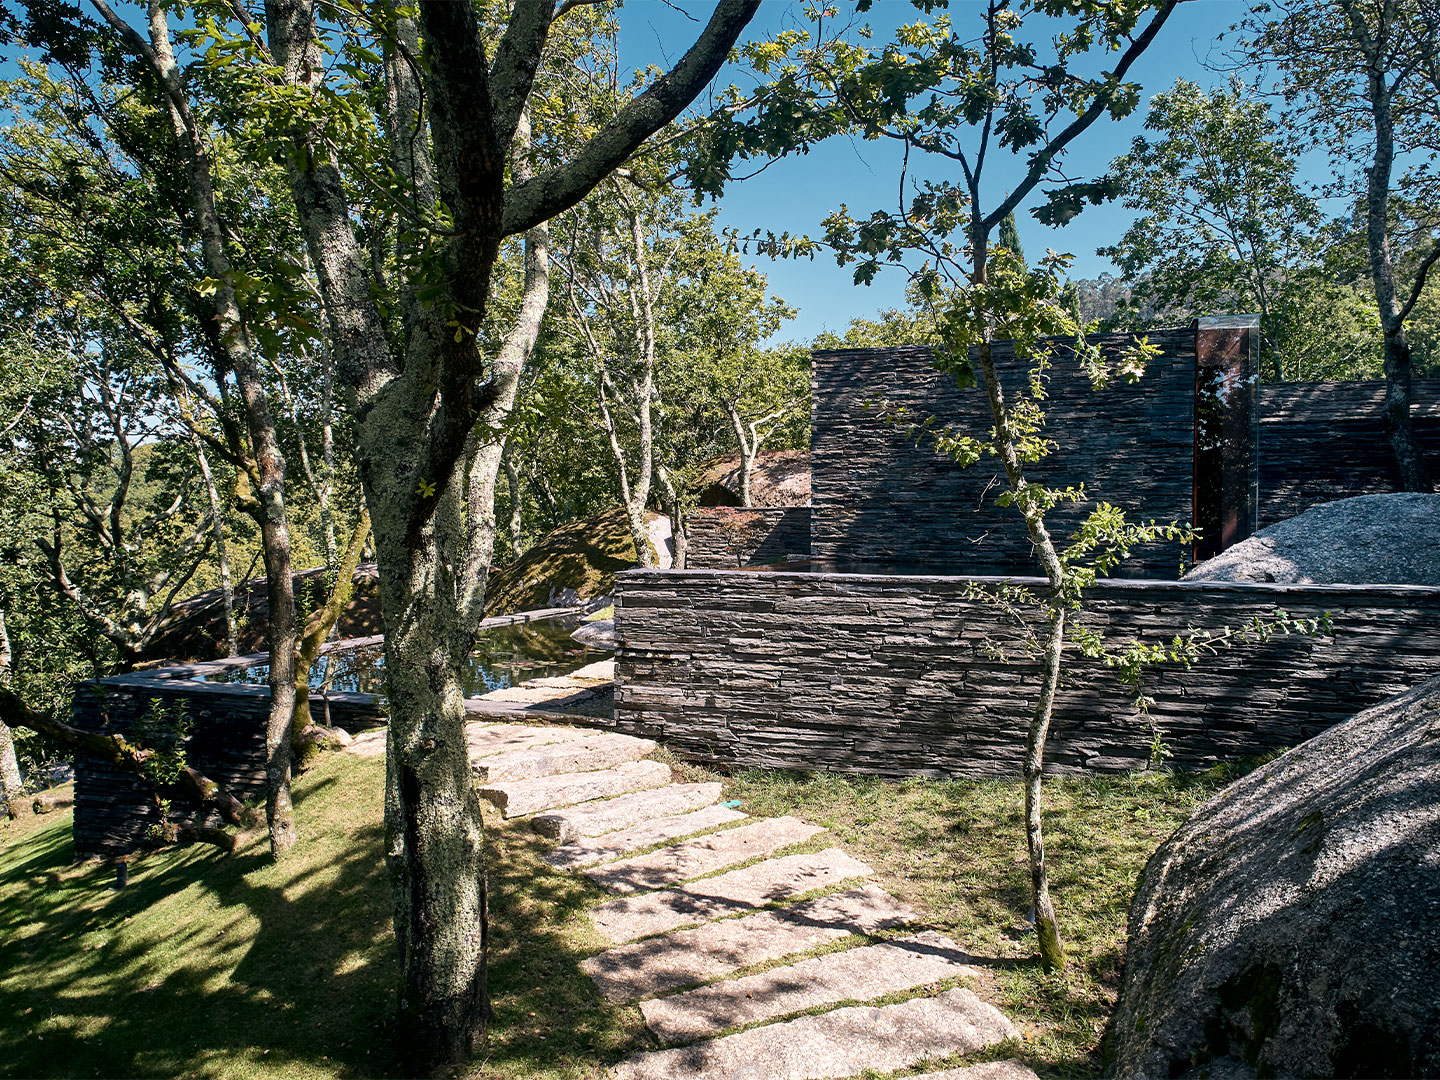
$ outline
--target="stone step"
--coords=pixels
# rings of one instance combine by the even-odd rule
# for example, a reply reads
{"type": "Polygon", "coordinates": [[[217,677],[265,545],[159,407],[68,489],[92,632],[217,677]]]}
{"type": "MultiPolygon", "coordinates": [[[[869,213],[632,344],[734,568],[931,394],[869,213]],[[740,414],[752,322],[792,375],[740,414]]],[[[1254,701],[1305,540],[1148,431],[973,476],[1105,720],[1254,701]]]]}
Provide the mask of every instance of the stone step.
{"type": "Polygon", "coordinates": [[[552,745],[584,738],[595,733],[583,729],[533,724],[467,722],[466,727],[466,738],[471,760],[546,745],[552,745]]]}
{"type": "Polygon", "coordinates": [[[974,1052],[1019,1034],[1001,1012],[981,1001],[969,989],[955,988],[937,996],[885,1006],[857,1006],[761,1027],[682,1048],[644,1053],[618,1063],[611,1071],[612,1080],[680,1080],[703,1077],[707,1080],[821,1080],[852,1076],[870,1070],[891,1072],[930,1058],[974,1052]]]}
{"type": "Polygon", "coordinates": [[[688,813],[653,819],[622,830],[579,840],[557,848],[544,856],[546,862],[559,869],[576,869],[615,859],[627,853],[668,840],[680,838],[748,818],[743,812],[718,805],[713,805],[688,813]]]}
{"type": "Polygon", "coordinates": [[[619,946],[582,961],[579,967],[591,977],[607,1000],[619,1004],[670,990],[695,985],[737,969],[816,948],[847,937],[916,922],[916,912],[872,883],[847,891],[733,919],[722,920],[619,946]]]}
{"type": "Polygon", "coordinates": [[[756,908],[813,890],[830,886],[848,879],[869,876],[874,870],[835,847],[818,853],[794,855],[770,860],[675,888],[633,897],[622,897],[599,905],[590,912],[598,933],[616,944],[756,908]]]}
{"type": "Polygon", "coordinates": [[[845,1001],[868,1001],[954,977],[978,975],[968,958],[950,939],[932,930],[915,936],[828,954],[668,997],[643,1001],[640,1007],[647,1024],[663,1045],[675,1045],[715,1036],[728,1030],[845,1001]]]}
{"type": "Polygon", "coordinates": [[[663,788],[586,804],[574,808],[538,815],[530,824],[539,833],[562,840],[610,833],[653,818],[675,815],[710,805],[718,800],[722,791],[720,782],[707,783],[673,784],[663,788]]]}
{"type": "Polygon", "coordinates": [[[766,820],[688,840],[638,856],[584,871],[586,875],[611,893],[631,894],[667,887],[801,843],[824,831],[823,827],[811,825],[792,817],[786,816],[766,820]]]}
{"type": "Polygon", "coordinates": [[[568,806],[621,794],[664,786],[671,780],[671,767],[661,762],[648,760],[627,763],[605,770],[557,775],[526,780],[485,784],[479,790],[479,796],[499,808],[507,819],[554,808],[568,806]]]}
{"type": "Polygon", "coordinates": [[[475,772],[481,781],[505,781],[529,779],[558,774],[599,770],[642,759],[655,750],[655,741],[614,733],[588,733],[584,737],[478,758],[472,756],[475,772]]]}
{"type": "Polygon", "coordinates": [[[908,1077],[905,1080],[1039,1080],[1036,1073],[1020,1061],[1010,1060],[987,1062],[908,1077]]]}

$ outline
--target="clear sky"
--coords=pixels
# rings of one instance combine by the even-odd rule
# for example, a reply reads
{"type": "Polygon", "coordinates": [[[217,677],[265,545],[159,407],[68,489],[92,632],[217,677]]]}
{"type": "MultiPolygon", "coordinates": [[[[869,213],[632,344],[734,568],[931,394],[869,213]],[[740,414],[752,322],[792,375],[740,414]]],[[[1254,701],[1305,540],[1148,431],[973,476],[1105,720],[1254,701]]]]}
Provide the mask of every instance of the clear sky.
{"type": "MultiPolygon", "coordinates": [[[[896,205],[899,154],[893,142],[831,140],[809,154],[779,161],[757,177],[730,186],[721,204],[720,223],[747,233],[756,229],[819,234],[821,218],[844,202],[856,217],[896,205]]],[[[1066,161],[1073,176],[1099,175],[1141,130],[1148,98],[1183,77],[1207,87],[1220,84],[1226,77],[1205,67],[1206,56],[1220,57],[1214,40],[1243,15],[1246,5],[1238,0],[1196,0],[1179,6],[1129,76],[1144,88],[1141,107],[1123,122],[1099,120],[1077,142],[1066,161]]],[[[807,341],[823,329],[842,331],[850,319],[903,303],[904,277],[897,271],[882,271],[872,286],[853,286],[850,269],[836,266],[833,258],[821,254],[813,260],[783,261],[750,257],[769,276],[772,290],[798,308],[800,314],[779,336],[807,341]]],[[[650,63],[669,66],[693,40],[712,6],[707,0],[627,0],[621,15],[621,60],[626,69],[650,63]]],[[[1024,212],[1016,216],[1022,244],[1029,256],[1051,248],[1074,255],[1073,276],[1090,278],[1114,267],[1095,250],[1117,238],[1135,215],[1117,203],[1088,208],[1063,229],[1045,227],[1024,212]]],[[[875,27],[875,43],[891,40],[888,30],[921,17],[907,0],[877,0],[868,21],[875,27]]],[[[799,4],[781,0],[766,0],[746,38],[759,38],[800,20],[799,4]]],[[[951,0],[951,15],[957,22],[973,14],[977,0],[951,0]]],[[[992,197],[1003,194],[1005,175],[993,178],[992,197]]]]}

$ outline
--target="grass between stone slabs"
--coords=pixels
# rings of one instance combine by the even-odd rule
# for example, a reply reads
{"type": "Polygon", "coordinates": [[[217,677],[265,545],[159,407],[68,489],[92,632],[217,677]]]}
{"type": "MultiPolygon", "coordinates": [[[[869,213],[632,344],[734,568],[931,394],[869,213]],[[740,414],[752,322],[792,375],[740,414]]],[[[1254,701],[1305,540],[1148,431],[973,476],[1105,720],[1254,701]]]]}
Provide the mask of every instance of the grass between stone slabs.
{"type": "MultiPolygon", "coordinates": [[[[1010,1047],[997,1056],[1018,1056],[1043,1075],[1093,1075],[1100,1067],[1098,1047],[1117,992],[1123,962],[1126,918],[1138,876],[1150,854],[1198,804],[1248,769],[1243,765],[1187,775],[1136,774],[1122,777],[1057,777],[1047,781],[1045,823],[1052,889],[1071,962],[1064,974],[1046,975],[1040,968],[1027,918],[1029,878],[1023,839],[1023,794],[1014,780],[953,781],[881,779],[754,769],[726,778],[726,798],[740,799],[741,809],[755,817],[790,813],[829,829],[828,841],[875,868],[874,881],[919,910],[923,925],[947,934],[972,955],[983,976],[976,992],[1010,1016],[1025,1037],[1020,1048],[1010,1047]]],[[[706,779],[704,770],[686,769],[686,779],[706,779]]]]}
{"type": "MultiPolygon", "coordinates": [[[[109,864],[72,862],[69,809],[8,829],[0,853],[0,1058],[8,1075],[292,1078],[406,1075],[410,1070],[393,1050],[395,964],[381,815],[383,759],[330,754],[295,785],[301,841],[283,864],[271,864],[262,842],[229,857],[201,847],[152,853],[132,864],[129,887],[116,892],[109,864]]],[[[1007,1012],[1028,1037],[980,1057],[1020,1056],[1044,1075],[1087,1074],[1113,997],[1123,948],[1125,910],[1144,859],[1193,806],[1232,776],[1063,779],[1050,783],[1049,829],[1056,897],[1073,964],[1062,977],[1040,974],[1024,917],[1027,904],[1018,786],[1010,782],[887,781],[753,771],[726,779],[726,798],[738,798],[751,818],[789,813],[832,830],[801,848],[836,845],[876,867],[876,881],[919,908],[923,924],[946,933],[978,958],[981,996],[1007,1012]]],[[[609,896],[579,873],[551,869],[540,857],[554,845],[519,823],[490,821],[493,1032],[468,1074],[476,1077],[599,1080],[607,1063],[654,1046],[635,1006],[610,1006],[578,968],[580,961],[605,947],[584,912],[609,896]]]]}

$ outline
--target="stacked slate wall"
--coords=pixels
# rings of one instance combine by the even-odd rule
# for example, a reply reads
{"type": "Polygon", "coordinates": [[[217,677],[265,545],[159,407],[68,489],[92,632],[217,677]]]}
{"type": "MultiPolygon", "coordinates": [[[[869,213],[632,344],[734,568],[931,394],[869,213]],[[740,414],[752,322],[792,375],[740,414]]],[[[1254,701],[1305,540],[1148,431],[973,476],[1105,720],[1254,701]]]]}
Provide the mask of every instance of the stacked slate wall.
{"type": "Polygon", "coordinates": [[[687,566],[696,569],[732,569],[747,566],[771,564],[809,557],[811,513],[810,507],[742,508],[709,507],[692,510],[686,520],[687,550],[687,566]]]}
{"type": "MultiPolygon", "coordinates": [[[[245,801],[265,799],[265,731],[269,706],[269,688],[240,684],[207,683],[141,676],[121,676],[81,685],[76,692],[72,722],[85,729],[130,735],[138,723],[158,705],[171,716],[183,710],[194,726],[186,748],[186,762],[245,801]]],[[[159,816],[151,793],[137,777],[89,755],[79,754],[75,763],[75,805],[73,834],[76,856],[120,856],[144,847],[159,816]]],[[[370,694],[331,695],[329,721],[350,731],[374,725],[383,719],[370,694]]],[[[218,814],[203,815],[178,801],[171,806],[171,818],[190,824],[221,825],[218,814]]],[[[325,722],[324,704],[319,697],[311,700],[317,722],[325,722]]]]}
{"type": "MultiPolygon", "coordinates": [[[[1400,490],[1399,474],[1383,423],[1384,382],[1378,381],[1264,384],[1258,388],[1260,423],[1260,523],[1261,528],[1296,515],[1314,504],[1356,496],[1400,490]]],[[[1412,387],[1412,427],[1434,470],[1440,467],[1440,380],[1417,380],[1412,387]]]]}
{"type": "MultiPolygon", "coordinates": [[[[794,573],[633,571],[617,576],[616,619],[618,632],[616,730],[659,739],[680,757],[719,765],[821,769],[895,776],[1017,775],[1040,665],[1019,650],[1019,627],[986,602],[968,598],[966,579],[794,573]]],[[[1058,694],[1047,758],[1057,772],[1112,771],[1145,766],[1157,729],[1173,755],[1170,764],[1187,770],[1290,746],[1432,675],[1440,665],[1440,588],[1107,581],[1087,593],[1094,623],[1116,641],[1168,638],[1188,628],[1238,627],[1281,606],[1295,617],[1332,616],[1334,636],[1282,636],[1202,659],[1192,670],[1173,665],[1149,673],[1144,690],[1155,700],[1148,719],[1135,713],[1134,692],[1097,664],[1073,658],[1068,684],[1058,694]]]]}
{"type": "MultiPolygon", "coordinates": [[[[929,347],[816,351],[812,371],[812,554],[819,564],[845,569],[873,566],[925,573],[1010,573],[1034,567],[1029,537],[1013,509],[993,507],[1003,481],[997,461],[988,457],[966,469],[937,454],[928,438],[918,440],[879,415],[881,408],[908,410],[915,421],[934,415],[940,424],[984,437],[993,426],[984,389],[957,390],[953,377],[934,369],[929,347]]],[[[1189,521],[1192,516],[1192,462],[1194,442],[1195,329],[1187,328],[1149,332],[1161,352],[1136,385],[1119,381],[1099,392],[1061,355],[1048,375],[1048,434],[1062,449],[1026,471],[1031,478],[1055,487],[1084,484],[1090,499],[1114,502],[1136,518],[1189,521]]],[[[1183,552],[1177,542],[1138,550],[1116,573],[1129,577],[1176,577],[1183,552]]],[[[1093,502],[1057,509],[1050,515],[1054,533],[1065,537],[1093,506],[1093,502]]],[[[998,347],[1002,378],[1017,387],[1023,371],[1006,347],[998,347]]],[[[1131,335],[1094,335],[1089,339],[1111,352],[1131,340],[1131,335]]]]}

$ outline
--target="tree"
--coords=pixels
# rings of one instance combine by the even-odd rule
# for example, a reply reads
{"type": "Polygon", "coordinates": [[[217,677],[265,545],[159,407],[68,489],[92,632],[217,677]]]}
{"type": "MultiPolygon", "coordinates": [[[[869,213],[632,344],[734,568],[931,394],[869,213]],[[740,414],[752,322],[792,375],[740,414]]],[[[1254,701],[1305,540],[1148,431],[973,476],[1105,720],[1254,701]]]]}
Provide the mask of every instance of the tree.
{"type": "Polygon", "coordinates": [[[259,159],[283,159],[323,303],[338,376],[351,402],[359,465],[380,571],[390,717],[387,745],[387,856],[395,885],[397,945],[402,959],[401,1039],[426,1068],[468,1056],[488,1019],[484,865],[479,807],[464,738],[461,669],[480,620],[493,541],[495,481],[523,367],[538,335],[543,305],[528,307],[493,353],[482,337],[497,262],[507,237],[525,236],[532,252],[545,241],[544,223],[576,204],[685,109],[712,79],[758,6],[758,0],[721,0],[689,52],[612,117],[603,118],[570,149],[556,138],[553,157],[531,149],[522,133],[527,112],[538,133],[567,124],[565,81],[537,81],[557,18],[584,18],[583,6],[530,1],[492,24],[470,3],[425,3],[417,13],[383,4],[335,9],[335,22],[322,21],[310,0],[268,0],[262,25],[204,20],[197,46],[210,74],[235,88],[232,122],[259,159]],[[355,192],[363,186],[393,208],[393,232],[357,208],[355,192]],[[357,234],[357,219],[382,255],[373,260],[357,234]]]}
{"type": "Polygon", "coordinates": [[[672,261],[680,250],[674,197],[653,197],[614,178],[567,216],[566,294],[569,322],[591,367],[596,399],[629,528],[641,567],[656,565],[644,520],[654,473],[655,446],[654,421],[658,352],[662,349],[659,306],[672,261]],[[621,421],[615,410],[623,409],[635,432],[633,455],[622,444],[621,421]]]}
{"type": "Polygon", "coordinates": [[[1382,333],[1386,394],[1383,418],[1405,490],[1431,491],[1432,475],[1410,423],[1412,363],[1407,324],[1440,252],[1434,220],[1424,215],[1408,239],[1393,235],[1395,195],[1400,194],[1412,205],[1434,206],[1440,180],[1432,167],[1440,140],[1440,11],[1434,4],[1387,0],[1282,0],[1259,8],[1240,25],[1242,52],[1252,64],[1277,66],[1290,121],[1330,153],[1337,177],[1336,193],[1352,193],[1364,208],[1367,261],[1382,333]],[[1397,249],[1408,245],[1423,252],[1407,283],[1397,273],[1397,249]]]}
{"type": "Polygon", "coordinates": [[[740,458],[741,505],[752,506],[751,479],[761,446],[790,429],[809,400],[808,357],[793,349],[760,347],[795,313],[782,299],[768,295],[766,276],[742,265],[737,257],[719,244],[708,217],[693,221],[681,268],[686,278],[677,292],[675,321],[684,328],[684,368],[694,379],[689,395],[722,414],[734,435],[740,458]]]}
{"type": "MultiPolygon", "coordinates": [[[[1045,524],[1046,511],[1077,493],[1051,491],[1027,479],[1025,468],[1048,448],[1038,429],[1047,354],[1040,337],[1075,330],[1073,318],[1058,302],[1060,257],[1048,257],[1032,272],[1013,251],[990,244],[996,229],[1047,181],[1055,183],[1032,213],[1044,223],[1060,223],[1118,190],[1112,180],[1075,180],[1062,169],[1065,152],[1101,117],[1122,118],[1135,108],[1140,89],[1125,77],[1155,38],[1175,3],[1035,2],[1022,9],[992,0],[974,13],[979,25],[962,31],[946,14],[903,26],[895,42],[878,47],[836,39],[809,44],[797,32],[785,47],[751,47],[747,57],[768,82],[752,96],[733,89],[724,100],[732,106],[708,127],[708,154],[698,156],[689,169],[690,181],[706,192],[720,191],[735,157],[780,156],[839,133],[894,141],[900,148],[900,206],[857,221],[844,207],[826,218],[825,243],[854,266],[856,283],[870,282],[883,265],[921,259],[913,277],[937,313],[937,330],[950,368],[961,381],[983,382],[994,426],[988,438],[944,444],[963,455],[990,453],[999,459],[1006,479],[1003,501],[1021,513],[1048,584],[1041,681],[1027,737],[1024,767],[1027,847],[1038,944],[1047,971],[1064,966],[1064,950],[1049,889],[1041,816],[1043,757],[1069,616],[1079,588],[1111,552],[1139,536],[1105,506],[1092,515],[1080,549],[1062,558],[1045,524]],[[1004,338],[1034,364],[1028,390],[1001,382],[994,346],[1004,338]],[[1003,195],[989,200],[983,181],[995,154],[1025,154],[1021,175],[1003,195]],[[909,183],[911,154],[947,163],[954,178],[909,183]],[[1113,66],[1091,76],[1078,61],[1090,49],[1113,55],[1113,66]]],[[[1106,373],[1076,335],[1076,353],[1099,377],[1106,373]]],[[[771,250],[807,250],[789,237],[768,237],[771,250]]]]}
{"type": "MultiPolygon", "coordinates": [[[[1116,158],[1109,168],[1121,185],[1124,205],[1141,213],[1116,244],[1099,250],[1116,261],[1126,281],[1134,284],[1134,301],[1164,313],[1257,310],[1261,316],[1262,366],[1282,380],[1297,339],[1282,335],[1287,323],[1280,313],[1304,303],[1305,286],[1319,283],[1302,272],[1315,261],[1320,214],[1317,202],[1300,188],[1297,179],[1298,147],[1283,139],[1264,102],[1251,98],[1238,78],[1210,92],[1182,78],[1152,99],[1144,127],[1154,135],[1136,136],[1128,153],[1116,158]]],[[[1304,377],[1298,362],[1291,362],[1290,378],[1304,377]]]]}
{"type": "MultiPolygon", "coordinates": [[[[277,857],[295,843],[294,819],[289,790],[296,629],[289,527],[285,501],[285,462],[266,384],[264,354],[286,344],[264,309],[267,299],[287,311],[289,275],[273,274],[268,295],[253,272],[273,252],[266,238],[235,260],[250,205],[274,206],[247,183],[230,206],[216,195],[215,174],[228,164],[214,145],[204,111],[189,92],[176,61],[165,9],[150,7],[144,37],[103,2],[96,2],[101,24],[86,18],[57,21],[35,8],[26,33],[66,77],[57,81],[36,67],[8,98],[26,102],[25,121],[7,132],[6,171],[38,225],[29,232],[78,265],[67,281],[114,330],[99,351],[98,395],[120,452],[107,528],[94,530],[106,546],[114,544],[133,467],[117,417],[125,395],[104,389],[118,367],[107,358],[123,347],[149,366],[153,402],[169,398],[169,407],[154,410],[184,423],[193,447],[204,443],[237,470],[236,501],[260,526],[269,598],[270,708],[267,726],[267,816],[272,852],[277,857]],[[217,438],[199,422],[190,403],[202,402],[225,437],[217,438]],[[195,352],[209,360],[206,379],[192,374],[185,360],[195,352]],[[116,77],[126,56],[141,74],[134,85],[116,77]],[[130,216],[138,203],[150,207],[154,217],[130,216]],[[190,229],[192,247],[176,241],[190,229]]],[[[64,533],[59,524],[47,549],[57,587],[120,645],[118,626],[71,581],[58,550],[64,533]]],[[[135,589],[133,608],[146,613],[148,634],[158,628],[162,612],[150,613],[147,591],[135,589]]],[[[82,365],[89,354],[78,341],[71,345],[82,365]]],[[[212,511],[218,503],[213,478],[208,476],[212,511]]],[[[196,533],[196,542],[217,532],[213,525],[196,533]]]]}

